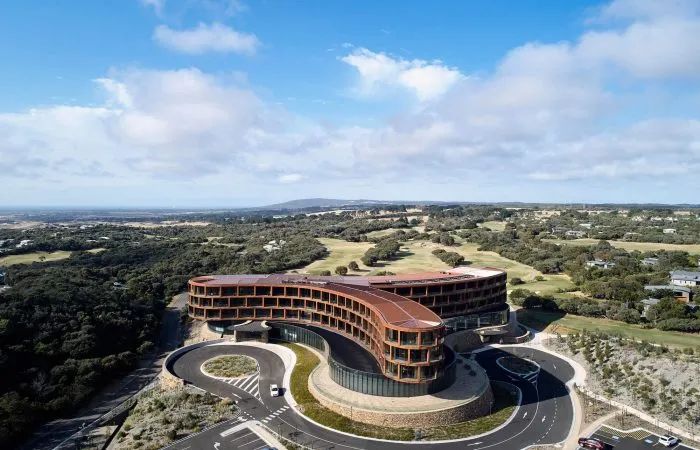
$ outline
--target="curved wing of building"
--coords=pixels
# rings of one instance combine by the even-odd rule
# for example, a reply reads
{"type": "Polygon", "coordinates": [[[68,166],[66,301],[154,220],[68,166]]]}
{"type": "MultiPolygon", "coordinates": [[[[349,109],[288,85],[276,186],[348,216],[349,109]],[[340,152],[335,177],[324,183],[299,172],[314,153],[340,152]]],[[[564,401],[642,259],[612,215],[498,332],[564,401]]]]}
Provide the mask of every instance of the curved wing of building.
{"type": "Polygon", "coordinates": [[[326,328],[351,338],[369,350],[376,359],[385,377],[408,383],[427,382],[439,378],[444,367],[443,340],[447,331],[506,323],[507,319],[505,272],[495,269],[480,269],[461,267],[450,271],[388,276],[308,276],[292,274],[252,275],[213,275],[194,278],[189,281],[188,314],[195,319],[211,321],[232,320],[263,320],[307,323],[326,328]]]}

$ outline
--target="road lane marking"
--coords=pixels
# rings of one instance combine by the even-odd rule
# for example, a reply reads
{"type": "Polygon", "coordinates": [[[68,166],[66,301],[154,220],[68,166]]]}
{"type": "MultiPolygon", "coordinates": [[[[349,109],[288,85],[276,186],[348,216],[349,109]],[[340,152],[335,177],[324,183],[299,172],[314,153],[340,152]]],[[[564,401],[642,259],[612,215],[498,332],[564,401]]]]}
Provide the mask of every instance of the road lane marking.
{"type": "Polygon", "coordinates": [[[542,421],[543,423],[545,421],[546,417],[547,416],[543,416],[542,421]]]}
{"type": "Polygon", "coordinates": [[[256,438],[250,441],[245,443],[246,444],[240,444],[239,448],[240,447],[243,447],[250,444],[255,442],[256,441],[260,439],[256,436],[256,438]]]}
{"type": "Polygon", "coordinates": [[[526,411],[523,416],[523,420],[524,419],[527,417],[528,413],[527,411],[526,411]]]}

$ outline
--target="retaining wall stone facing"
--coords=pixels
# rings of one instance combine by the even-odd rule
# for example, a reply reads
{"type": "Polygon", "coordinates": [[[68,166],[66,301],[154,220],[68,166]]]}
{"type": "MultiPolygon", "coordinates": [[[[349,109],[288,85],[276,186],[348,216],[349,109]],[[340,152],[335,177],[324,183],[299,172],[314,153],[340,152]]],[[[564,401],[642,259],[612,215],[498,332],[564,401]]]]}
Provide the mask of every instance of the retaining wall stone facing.
{"type": "Polygon", "coordinates": [[[401,413],[362,409],[342,404],[324,396],[313,384],[310,376],[308,386],[311,393],[323,406],[339,414],[356,421],[373,425],[377,425],[394,428],[410,428],[429,427],[457,423],[477,418],[488,414],[494,399],[490,384],[479,397],[470,402],[451,408],[439,410],[410,412],[401,413]]]}

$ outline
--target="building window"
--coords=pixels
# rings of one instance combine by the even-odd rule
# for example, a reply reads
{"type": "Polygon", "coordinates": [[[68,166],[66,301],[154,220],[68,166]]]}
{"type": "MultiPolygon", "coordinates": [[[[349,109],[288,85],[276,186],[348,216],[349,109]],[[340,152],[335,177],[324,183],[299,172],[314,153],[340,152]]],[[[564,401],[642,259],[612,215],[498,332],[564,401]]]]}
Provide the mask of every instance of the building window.
{"type": "Polygon", "coordinates": [[[401,366],[401,373],[400,378],[403,379],[411,379],[415,378],[416,372],[416,368],[411,366],[401,366]]]}
{"type": "Polygon", "coordinates": [[[406,332],[402,331],[401,334],[401,344],[404,345],[416,345],[417,343],[417,333],[413,332],[406,332]]]}
{"type": "Polygon", "coordinates": [[[423,349],[424,350],[411,350],[410,353],[410,361],[413,362],[425,362],[427,361],[427,357],[428,355],[427,350],[423,349]]]}
{"type": "Polygon", "coordinates": [[[393,359],[401,361],[406,361],[408,356],[408,350],[400,348],[395,348],[394,351],[394,357],[393,359]]]}
{"type": "Polygon", "coordinates": [[[232,296],[236,295],[236,288],[234,287],[224,287],[223,290],[223,296],[232,296]]]}

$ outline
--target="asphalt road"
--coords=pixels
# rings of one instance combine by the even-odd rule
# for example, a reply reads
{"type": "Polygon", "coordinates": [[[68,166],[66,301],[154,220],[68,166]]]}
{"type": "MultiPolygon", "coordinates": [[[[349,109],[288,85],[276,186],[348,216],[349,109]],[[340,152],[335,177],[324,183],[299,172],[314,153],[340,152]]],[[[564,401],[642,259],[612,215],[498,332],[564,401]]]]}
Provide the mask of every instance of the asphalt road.
{"type": "MultiPolygon", "coordinates": [[[[199,348],[183,354],[172,362],[172,369],[175,374],[193,385],[219,396],[231,398],[237,401],[243,419],[260,421],[273,431],[307,447],[330,449],[406,449],[406,443],[380,441],[347,435],[317,425],[305,419],[291,408],[283,397],[269,397],[269,387],[271,383],[282,385],[284,367],[281,359],[273,353],[258,347],[220,345],[199,348]],[[212,357],[226,354],[242,354],[256,358],[260,367],[258,380],[237,386],[205,376],[200,370],[201,364],[212,357]],[[251,383],[258,383],[257,389],[251,387],[251,383]]],[[[536,444],[551,444],[563,441],[568,435],[573,419],[573,406],[564,385],[574,374],[573,368],[566,362],[548,353],[530,349],[508,347],[488,350],[477,354],[476,359],[486,370],[492,379],[506,381],[519,387],[523,394],[522,403],[515,417],[508,425],[493,433],[476,438],[455,442],[441,443],[429,442],[412,444],[412,448],[469,449],[480,449],[517,450],[536,444]],[[510,352],[519,353],[538,362],[542,369],[537,379],[531,381],[511,377],[494,362],[497,358],[510,352]]],[[[179,442],[169,448],[185,450],[189,448],[204,449],[236,449],[236,444],[221,434],[237,423],[237,419],[219,425],[204,432],[179,442]]]]}

